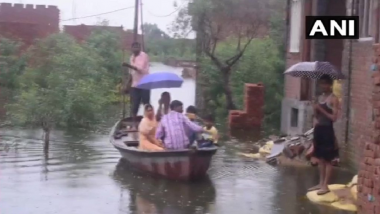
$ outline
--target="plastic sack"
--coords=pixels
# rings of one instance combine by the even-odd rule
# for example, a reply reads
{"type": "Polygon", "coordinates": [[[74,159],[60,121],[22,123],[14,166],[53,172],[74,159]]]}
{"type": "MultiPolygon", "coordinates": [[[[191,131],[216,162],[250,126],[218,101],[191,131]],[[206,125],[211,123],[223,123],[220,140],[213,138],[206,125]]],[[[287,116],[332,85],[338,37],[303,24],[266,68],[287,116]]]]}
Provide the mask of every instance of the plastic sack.
{"type": "Polygon", "coordinates": [[[331,204],[331,206],[337,209],[348,211],[355,212],[357,211],[357,209],[356,205],[355,205],[351,203],[346,203],[342,202],[338,201],[340,202],[335,202],[331,204]]]}

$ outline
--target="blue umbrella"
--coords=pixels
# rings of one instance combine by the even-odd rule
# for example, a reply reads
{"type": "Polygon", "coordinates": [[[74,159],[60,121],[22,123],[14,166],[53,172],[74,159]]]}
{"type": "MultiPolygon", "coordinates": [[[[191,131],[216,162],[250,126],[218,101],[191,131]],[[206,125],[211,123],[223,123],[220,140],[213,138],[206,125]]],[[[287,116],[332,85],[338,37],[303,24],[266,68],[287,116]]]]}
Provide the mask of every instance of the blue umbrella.
{"type": "Polygon", "coordinates": [[[149,74],[147,75],[142,78],[137,86],[137,88],[151,90],[151,89],[168,88],[178,88],[182,87],[183,79],[177,75],[173,73],[165,72],[157,72],[159,73],[155,73],[149,74]]]}

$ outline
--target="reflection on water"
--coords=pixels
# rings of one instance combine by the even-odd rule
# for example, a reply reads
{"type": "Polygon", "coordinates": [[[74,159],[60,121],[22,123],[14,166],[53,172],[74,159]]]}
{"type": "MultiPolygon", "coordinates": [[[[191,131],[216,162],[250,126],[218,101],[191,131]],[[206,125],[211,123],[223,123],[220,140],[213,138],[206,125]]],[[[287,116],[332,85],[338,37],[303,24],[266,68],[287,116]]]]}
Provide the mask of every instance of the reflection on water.
{"type": "Polygon", "coordinates": [[[132,173],[125,163],[121,160],[117,166],[115,171],[113,177],[121,186],[127,189],[129,194],[131,203],[127,210],[134,211],[138,213],[185,213],[183,214],[206,213],[210,212],[209,205],[214,203],[215,197],[215,189],[210,179],[206,179],[195,183],[191,183],[175,182],[162,179],[157,179],[132,173]]]}
{"type": "MultiPolygon", "coordinates": [[[[237,151],[244,150],[250,142],[245,143],[235,140],[227,141],[214,157],[209,173],[209,178],[198,183],[181,183],[155,179],[135,174],[120,161],[120,155],[108,142],[108,136],[84,134],[68,135],[62,132],[54,132],[49,157],[45,158],[42,151],[42,143],[37,140],[42,134],[36,131],[1,130],[0,177],[0,207],[1,213],[12,214],[68,214],[98,213],[141,214],[182,214],[199,213],[228,214],[236,212],[240,214],[260,213],[265,214],[303,214],[307,213],[324,214],[342,213],[327,207],[323,207],[312,204],[305,198],[305,190],[317,182],[318,176],[315,168],[273,167],[268,165],[263,162],[244,159],[236,155],[237,151]],[[3,150],[4,145],[15,143],[8,151],[3,150]]],[[[352,175],[344,171],[335,172],[334,182],[345,183],[349,181],[352,175]]]]}

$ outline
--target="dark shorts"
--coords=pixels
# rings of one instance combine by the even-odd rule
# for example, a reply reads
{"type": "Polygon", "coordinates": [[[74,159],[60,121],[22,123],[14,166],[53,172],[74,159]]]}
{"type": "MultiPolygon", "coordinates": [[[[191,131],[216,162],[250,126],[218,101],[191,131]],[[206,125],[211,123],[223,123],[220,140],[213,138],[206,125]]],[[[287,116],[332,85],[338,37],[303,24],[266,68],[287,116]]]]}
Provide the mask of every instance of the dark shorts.
{"type": "Polygon", "coordinates": [[[141,103],[145,105],[150,103],[150,90],[141,89],[132,87],[130,91],[131,101],[131,109],[132,115],[137,115],[139,108],[141,103]]]}

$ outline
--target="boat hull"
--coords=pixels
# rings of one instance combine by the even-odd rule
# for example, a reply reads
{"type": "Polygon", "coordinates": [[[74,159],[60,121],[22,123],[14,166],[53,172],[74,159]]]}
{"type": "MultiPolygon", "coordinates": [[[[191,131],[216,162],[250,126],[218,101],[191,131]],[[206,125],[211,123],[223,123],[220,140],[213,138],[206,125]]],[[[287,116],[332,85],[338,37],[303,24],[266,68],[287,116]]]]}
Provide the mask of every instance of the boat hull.
{"type": "MultiPolygon", "coordinates": [[[[144,151],[137,149],[138,141],[137,133],[131,133],[131,134],[120,139],[116,139],[111,135],[110,140],[113,145],[120,153],[122,157],[126,162],[128,164],[136,170],[153,175],[175,180],[196,180],[205,177],[209,168],[213,155],[217,152],[217,147],[205,148],[195,150],[189,149],[184,150],[152,152],[148,151],[144,151]]],[[[116,124],[111,134],[115,133],[116,128],[119,124],[116,124]]]]}
{"type": "Polygon", "coordinates": [[[195,152],[191,155],[189,151],[180,152],[182,153],[179,155],[164,154],[156,155],[147,155],[135,154],[118,149],[123,159],[127,161],[132,167],[141,172],[149,173],[149,174],[175,180],[196,180],[202,178],[206,175],[210,165],[212,158],[213,153],[203,154],[199,152],[195,152]]]}

